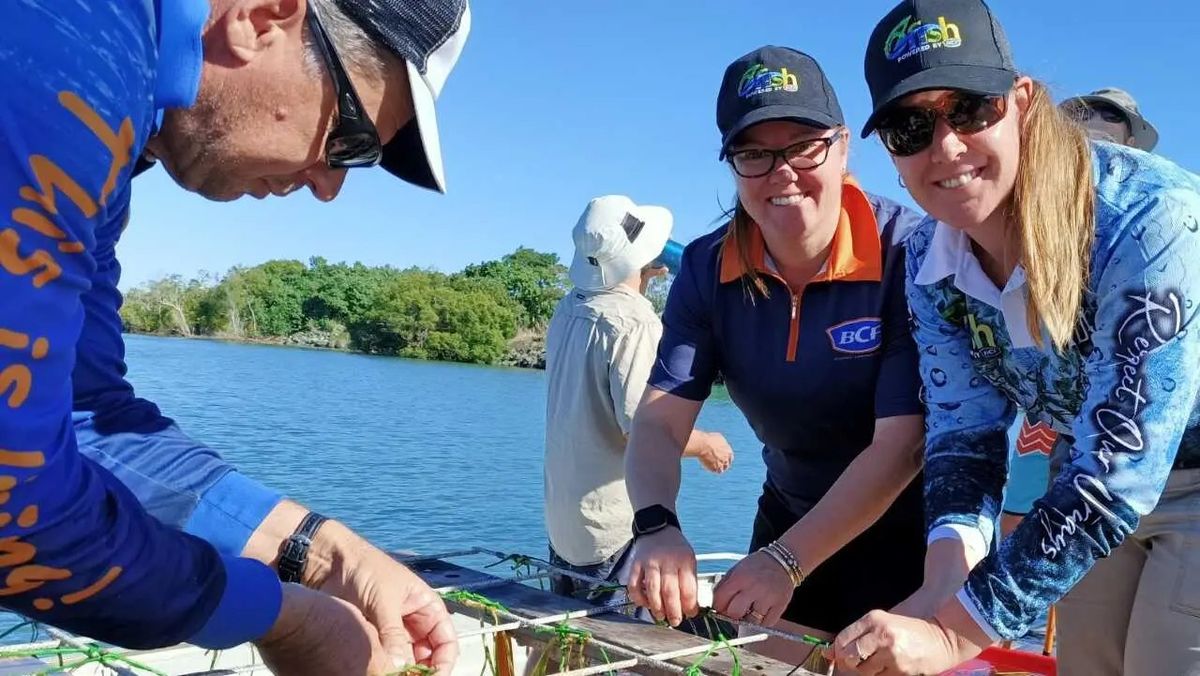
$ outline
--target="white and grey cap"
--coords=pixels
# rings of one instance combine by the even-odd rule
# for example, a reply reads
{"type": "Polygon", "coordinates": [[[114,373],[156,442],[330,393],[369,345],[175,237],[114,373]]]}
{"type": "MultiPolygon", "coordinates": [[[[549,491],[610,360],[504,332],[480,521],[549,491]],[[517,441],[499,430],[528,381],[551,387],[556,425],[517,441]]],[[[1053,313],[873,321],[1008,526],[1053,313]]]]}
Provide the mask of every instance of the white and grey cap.
{"type": "Polygon", "coordinates": [[[392,174],[410,183],[445,193],[445,176],[440,146],[435,104],[451,71],[459,59],[470,30],[471,18],[468,0],[336,0],[341,10],[373,39],[406,62],[415,116],[383,149],[381,166],[392,174]]]}

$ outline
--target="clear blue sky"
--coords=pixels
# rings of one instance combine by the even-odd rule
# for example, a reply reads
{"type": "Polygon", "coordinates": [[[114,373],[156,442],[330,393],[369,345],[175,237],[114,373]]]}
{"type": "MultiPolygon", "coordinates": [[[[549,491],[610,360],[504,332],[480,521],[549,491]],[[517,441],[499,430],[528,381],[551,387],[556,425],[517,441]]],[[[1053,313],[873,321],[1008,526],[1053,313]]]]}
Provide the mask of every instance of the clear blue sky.
{"type": "MultiPolygon", "coordinates": [[[[531,0],[479,0],[473,6],[473,33],[438,105],[449,189],[444,196],[403,185],[378,169],[352,171],[342,195],[333,204],[321,204],[305,192],[282,198],[217,205],[180,190],[159,168],[135,181],[132,221],[117,251],[125,269],[122,289],[168,273],[223,272],[235,264],[320,255],[332,260],[456,270],[469,263],[495,258],[523,245],[571,258],[570,230],[588,199],[599,194],[626,193],[637,201],[668,206],[676,216],[675,237],[685,242],[708,231],[733,192],[729,171],[716,160],[715,93],[726,64],[763,43],[785,45],[812,53],[825,68],[853,130],[852,168],[867,189],[910,203],[877,140],[856,138],[870,105],[862,71],[863,48],[872,26],[893,4],[876,0],[845,0],[822,3],[700,0],[535,2],[531,0]]],[[[1107,85],[1129,89],[1162,136],[1158,151],[1194,171],[1200,171],[1200,92],[1196,72],[1200,5],[1182,0],[1144,2],[995,0],[993,4],[1011,39],[1019,68],[1050,83],[1057,99],[1107,85]]]]}

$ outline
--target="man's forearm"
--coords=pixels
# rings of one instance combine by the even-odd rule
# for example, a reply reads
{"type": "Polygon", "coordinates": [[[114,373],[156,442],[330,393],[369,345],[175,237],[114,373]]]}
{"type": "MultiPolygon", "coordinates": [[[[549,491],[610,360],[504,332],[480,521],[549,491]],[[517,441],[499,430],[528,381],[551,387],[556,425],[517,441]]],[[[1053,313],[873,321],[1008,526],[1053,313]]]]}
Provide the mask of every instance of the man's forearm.
{"type": "MultiPolygon", "coordinates": [[[[341,523],[330,518],[317,532],[309,548],[307,562],[301,581],[304,586],[317,588],[324,584],[331,574],[338,574],[345,569],[346,562],[354,557],[367,542],[341,523]]],[[[282,545],[295,531],[309,510],[296,502],[289,500],[281,500],[251,535],[241,555],[258,560],[276,569],[282,545]]]]}

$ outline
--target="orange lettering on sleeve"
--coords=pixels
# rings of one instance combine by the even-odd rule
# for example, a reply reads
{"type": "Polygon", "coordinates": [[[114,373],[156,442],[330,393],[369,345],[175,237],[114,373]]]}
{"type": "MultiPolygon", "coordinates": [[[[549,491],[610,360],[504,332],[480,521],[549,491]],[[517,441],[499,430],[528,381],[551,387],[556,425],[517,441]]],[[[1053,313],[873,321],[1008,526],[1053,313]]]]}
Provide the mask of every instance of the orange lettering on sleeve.
{"type": "Polygon", "coordinates": [[[98,212],[97,204],[78,183],[52,160],[42,155],[34,155],[29,158],[30,166],[39,189],[35,191],[32,186],[23,186],[19,192],[22,199],[38,203],[44,210],[54,215],[59,214],[56,196],[56,191],[66,195],[86,217],[91,218],[98,212]]]}
{"type": "Polygon", "coordinates": [[[7,527],[12,520],[11,514],[4,512],[0,512],[0,528],[7,527]]]}
{"type": "Polygon", "coordinates": [[[67,234],[55,225],[42,213],[26,207],[18,207],[11,212],[13,221],[26,226],[43,235],[58,240],[67,239],[67,234]]]}
{"type": "Polygon", "coordinates": [[[37,551],[34,545],[20,541],[17,535],[4,538],[0,538],[0,568],[5,568],[22,565],[33,559],[37,551]]]}
{"type": "Polygon", "coordinates": [[[34,288],[39,288],[61,276],[62,270],[51,254],[41,249],[35,251],[27,258],[23,258],[19,252],[20,238],[16,231],[10,228],[0,232],[0,266],[10,273],[19,276],[23,276],[40,269],[33,279],[34,288]]]}
{"type": "Polygon", "coordinates": [[[22,510],[17,519],[18,526],[25,528],[30,528],[38,522],[39,510],[37,505],[29,505],[22,510]]]}
{"type": "Polygon", "coordinates": [[[0,590],[0,596],[9,596],[24,593],[41,587],[45,582],[71,578],[71,571],[35,564],[19,566],[10,572],[6,579],[6,587],[0,590]]]}
{"type": "Polygon", "coordinates": [[[13,364],[0,371],[0,398],[11,388],[7,401],[8,406],[15,409],[23,405],[29,394],[32,384],[32,373],[27,366],[20,364],[13,364]]]}
{"type": "Polygon", "coordinates": [[[119,131],[115,132],[99,114],[77,95],[72,92],[59,92],[59,102],[82,121],[109,150],[113,157],[109,173],[100,193],[99,202],[103,205],[115,187],[118,173],[129,163],[135,138],[131,120],[128,116],[122,121],[119,131]]]}
{"type": "MultiPolygon", "coordinates": [[[[42,467],[45,463],[44,454],[40,451],[17,451],[0,449],[0,466],[16,467],[27,469],[42,467]]],[[[0,477],[0,491],[10,490],[17,483],[13,477],[0,477]],[[10,484],[5,480],[12,480],[10,484]]]]}
{"type": "Polygon", "coordinates": [[[85,600],[99,593],[119,577],[123,570],[121,566],[113,566],[98,580],[94,583],[76,592],[64,595],[61,600],[64,604],[71,605],[85,600]]]}
{"type": "MultiPolygon", "coordinates": [[[[24,350],[30,346],[29,336],[18,332],[0,328],[0,347],[13,349],[24,350]]],[[[33,341],[30,353],[35,360],[39,360],[43,358],[48,354],[49,348],[49,341],[44,337],[39,337],[33,341]]]]}
{"type": "Polygon", "coordinates": [[[28,347],[29,343],[29,337],[25,334],[5,329],[0,329],[0,347],[15,349],[24,349],[28,347]]]}

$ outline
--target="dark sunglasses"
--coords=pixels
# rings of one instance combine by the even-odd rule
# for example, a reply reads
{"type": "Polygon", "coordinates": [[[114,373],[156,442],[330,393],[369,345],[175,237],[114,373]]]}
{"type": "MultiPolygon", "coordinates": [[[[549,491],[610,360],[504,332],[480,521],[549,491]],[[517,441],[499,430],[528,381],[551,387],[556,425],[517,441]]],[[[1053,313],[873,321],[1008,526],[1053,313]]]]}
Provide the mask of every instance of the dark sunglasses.
{"type": "Polygon", "coordinates": [[[1092,102],[1075,108],[1075,116],[1078,121],[1085,122],[1094,115],[1098,115],[1103,121],[1110,123],[1128,123],[1128,119],[1124,113],[1114,106],[1100,102],[1092,102]]]}
{"type": "Polygon", "coordinates": [[[325,160],[328,166],[334,169],[376,166],[382,158],[382,145],[376,128],[365,112],[348,74],[318,16],[314,4],[307,4],[307,19],[310,30],[331,76],[337,102],[337,118],[325,142],[325,160]]]}
{"type": "Polygon", "coordinates": [[[891,109],[884,114],[875,127],[885,148],[894,156],[910,156],[925,150],[933,143],[938,117],[942,118],[957,134],[972,135],[988,129],[1004,118],[1007,110],[1007,96],[986,95],[963,92],[951,92],[931,105],[918,107],[898,106],[891,109]]]}

